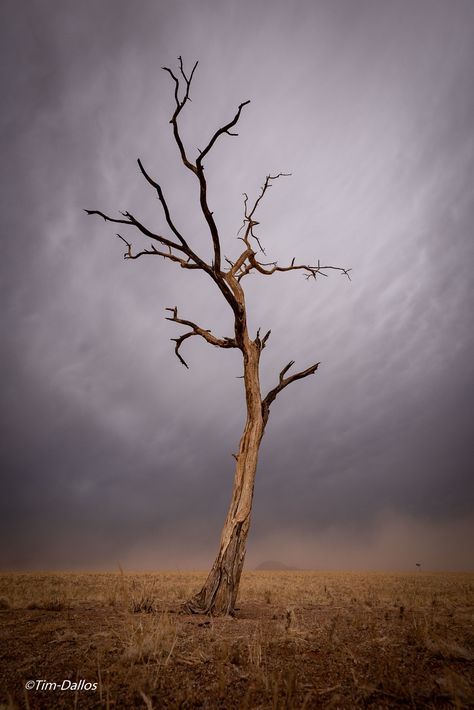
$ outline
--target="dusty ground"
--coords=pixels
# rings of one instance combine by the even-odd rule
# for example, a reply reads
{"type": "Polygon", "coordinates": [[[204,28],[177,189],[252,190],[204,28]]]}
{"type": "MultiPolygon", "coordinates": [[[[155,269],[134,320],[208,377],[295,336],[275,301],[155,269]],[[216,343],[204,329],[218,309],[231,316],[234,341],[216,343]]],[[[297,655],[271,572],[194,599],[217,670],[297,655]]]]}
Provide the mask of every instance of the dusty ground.
{"type": "Polygon", "coordinates": [[[204,578],[200,573],[115,574],[0,574],[0,708],[252,708],[463,708],[474,707],[474,574],[383,574],[291,572],[252,572],[244,574],[237,618],[190,617],[179,612],[180,605],[204,578]],[[97,684],[97,690],[59,688],[63,680],[69,685],[81,681],[97,684]],[[34,681],[35,689],[25,690],[27,680],[34,681]],[[44,684],[57,682],[57,690],[49,689],[44,684]]]}

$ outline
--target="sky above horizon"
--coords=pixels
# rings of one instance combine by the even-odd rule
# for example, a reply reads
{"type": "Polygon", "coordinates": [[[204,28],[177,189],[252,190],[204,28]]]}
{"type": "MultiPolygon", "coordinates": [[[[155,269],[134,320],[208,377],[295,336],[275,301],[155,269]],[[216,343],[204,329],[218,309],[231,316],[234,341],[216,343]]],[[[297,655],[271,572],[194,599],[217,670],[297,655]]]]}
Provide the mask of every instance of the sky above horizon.
{"type": "MultiPolygon", "coordinates": [[[[474,500],[472,434],[473,409],[474,109],[474,4],[467,0],[300,0],[294,3],[265,0],[92,1],[8,0],[1,7],[2,256],[0,270],[4,332],[2,352],[1,568],[15,569],[204,568],[212,563],[231,492],[235,452],[245,417],[239,354],[214,348],[194,337],[182,346],[189,371],[175,357],[171,341],[184,330],[165,320],[165,307],[178,306],[181,315],[222,336],[231,335],[230,309],[205,276],[150,257],[126,262],[113,225],[85,215],[84,208],[115,214],[128,208],[153,230],[167,230],[159,203],[137,169],[137,156],[162,186],[176,222],[196,251],[209,258],[211,241],[199,208],[196,181],[180,162],[169,123],[173,108],[173,86],[162,66],[176,67],[180,53],[188,69],[199,60],[181,130],[191,158],[248,98],[235,137],[223,136],[205,162],[210,198],[226,257],[238,256],[244,192],[255,197],[267,173],[292,173],[274,184],[260,209],[258,233],[269,261],[321,262],[352,269],[350,282],[338,274],[308,282],[298,272],[246,279],[250,329],[273,330],[262,358],[262,390],[273,388],[281,368],[291,359],[300,370],[320,360],[317,375],[289,386],[274,403],[261,449],[247,559],[248,568],[270,558],[293,567],[379,569],[473,569],[474,500]]],[[[137,246],[149,246],[137,234],[121,232],[137,246]]]]}

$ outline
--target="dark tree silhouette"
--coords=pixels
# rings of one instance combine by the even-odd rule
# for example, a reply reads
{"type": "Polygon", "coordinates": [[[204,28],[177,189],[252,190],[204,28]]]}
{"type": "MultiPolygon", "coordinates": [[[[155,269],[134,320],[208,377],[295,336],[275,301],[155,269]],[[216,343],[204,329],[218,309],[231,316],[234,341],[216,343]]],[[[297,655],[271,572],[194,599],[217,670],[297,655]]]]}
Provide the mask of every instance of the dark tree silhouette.
{"type": "Polygon", "coordinates": [[[272,404],[282,390],[292,383],[315,374],[320,363],[316,363],[302,370],[289,375],[295,361],[290,361],[281,369],[276,386],[262,396],[259,378],[260,358],[270,336],[270,330],[261,337],[259,329],[253,339],[249,333],[243,281],[251,272],[270,277],[279,272],[301,271],[310,280],[333,269],[348,277],[350,270],[338,267],[297,263],[294,258],[289,265],[281,266],[276,262],[263,262],[259,255],[264,253],[255,229],[257,225],[256,215],[260,204],[273,183],[287,174],[267,175],[259,193],[253,202],[245,193],[243,224],[239,234],[244,248],[234,263],[225,257],[223,262],[220,236],[208,199],[208,187],[204,169],[204,160],[221,137],[238,135],[232,131],[249,101],[242,102],[231,120],[215,131],[207,144],[194,161],[190,159],[180,133],[179,117],[190,98],[190,89],[198,61],[188,75],[179,56],[177,73],[164,66],[174,84],[174,111],[170,121],[182,164],[197,177],[200,208],[208,227],[213,247],[212,264],[205,261],[176,226],[159,183],[149,175],[140,159],[137,164],[144,178],[156,192],[162,207],[170,235],[164,236],[151,230],[128,211],[120,213],[120,217],[111,217],[98,210],[86,210],[87,214],[101,216],[104,220],[134,228],[151,241],[150,247],[134,252],[131,243],[121,235],[117,235],[126,245],[125,259],[137,259],[143,256],[159,256],[176,264],[185,269],[201,269],[214,282],[233,313],[234,333],[228,337],[218,337],[210,331],[179,315],[177,307],[167,308],[167,319],[186,328],[186,332],[175,339],[175,352],[182,365],[188,366],[181,353],[181,347],[188,338],[199,336],[212,345],[222,348],[235,348],[241,352],[243,361],[243,379],[246,403],[246,420],[237,453],[232,498],[222,532],[218,554],[202,589],[185,604],[186,611],[197,613],[233,614],[243,565],[250,522],[255,478],[260,444],[267,424],[272,404]]]}

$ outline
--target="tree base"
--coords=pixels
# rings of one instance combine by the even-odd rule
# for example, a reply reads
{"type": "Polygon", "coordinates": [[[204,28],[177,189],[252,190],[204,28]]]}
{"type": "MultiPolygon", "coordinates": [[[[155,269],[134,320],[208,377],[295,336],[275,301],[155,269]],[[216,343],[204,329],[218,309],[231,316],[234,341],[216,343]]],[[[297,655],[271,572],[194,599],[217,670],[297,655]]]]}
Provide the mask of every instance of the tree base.
{"type": "Polygon", "coordinates": [[[228,616],[234,618],[236,615],[237,608],[227,612],[222,611],[218,611],[214,609],[205,607],[205,606],[200,604],[195,601],[195,597],[185,603],[179,608],[183,614],[195,615],[210,616],[228,616]]]}
{"type": "Polygon", "coordinates": [[[232,524],[227,544],[221,548],[212,568],[201,590],[183,605],[183,611],[190,614],[212,615],[219,616],[233,616],[235,612],[235,605],[245,556],[246,542],[250,521],[249,516],[245,521],[232,524]]]}

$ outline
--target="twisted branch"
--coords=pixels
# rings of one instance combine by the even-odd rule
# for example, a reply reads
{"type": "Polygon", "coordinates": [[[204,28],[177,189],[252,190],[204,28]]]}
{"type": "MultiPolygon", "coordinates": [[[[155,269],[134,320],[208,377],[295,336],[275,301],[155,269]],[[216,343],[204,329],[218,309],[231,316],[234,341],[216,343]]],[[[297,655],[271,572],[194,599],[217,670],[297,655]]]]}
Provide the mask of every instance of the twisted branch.
{"type": "Polygon", "coordinates": [[[191,321],[179,318],[177,306],[165,309],[173,314],[165,319],[191,328],[191,331],[184,334],[177,338],[171,338],[172,341],[176,343],[175,352],[179,360],[185,367],[189,369],[188,365],[181,355],[179,351],[182,344],[188,338],[198,335],[205,339],[209,343],[217,347],[226,348],[235,348],[239,346],[234,338],[219,338],[212,334],[210,330],[204,329],[197,325],[191,321]]]}

